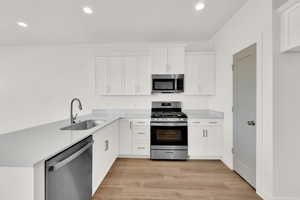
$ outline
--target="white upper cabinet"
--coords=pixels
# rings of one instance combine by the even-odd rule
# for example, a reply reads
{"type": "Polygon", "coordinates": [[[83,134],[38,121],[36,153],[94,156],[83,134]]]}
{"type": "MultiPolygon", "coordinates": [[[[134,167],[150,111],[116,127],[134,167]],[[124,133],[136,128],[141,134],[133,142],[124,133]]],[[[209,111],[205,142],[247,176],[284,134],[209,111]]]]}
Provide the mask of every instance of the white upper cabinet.
{"type": "Polygon", "coordinates": [[[278,9],[279,14],[280,12],[281,28],[281,52],[296,51],[300,51],[300,0],[289,0],[288,2],[278,9]]]}
{"type": "Polygon", "coordinates": [[[188,95],[215,95],[216,93],[216,66],[215,61],[216,63],[215,53],[204,52],[188,52],[190,53],[186,53],[185,62],[185,94],[188,95]]]}
{"type": "Polygon", "coordinates": [[[152,74],[184,74],[184,66],[185,52],[185,48],[182,46],[176,46],[172,47],[155,47],[151,48],[151,60],[152,74]]]}
{"type": "Polygon", "coordinates": [[[151,68],[149,58],[149,56],[141,55],[135,56],[123,56],[115,57],[117,56],[103,57],[97,57],[95,67],[95,75],[96,93],[102,95],[151,95],[151,68]]]}
{"type": "Polygon", "coordinates": [[[138,95],[151,95],[151,88],[152,90],[151,83],[151,72],[150,57],[148,56],[140,56],[138,57],[137,58],[137,63],[135,73],[135,94],[138,95]]]}

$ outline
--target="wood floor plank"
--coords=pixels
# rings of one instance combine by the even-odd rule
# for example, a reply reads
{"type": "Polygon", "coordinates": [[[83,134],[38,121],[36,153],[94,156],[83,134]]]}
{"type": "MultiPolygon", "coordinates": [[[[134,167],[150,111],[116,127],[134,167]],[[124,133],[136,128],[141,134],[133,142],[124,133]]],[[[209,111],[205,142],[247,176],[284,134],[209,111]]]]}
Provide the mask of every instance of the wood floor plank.
{"type": "Polygon", "coordinates": [[[121,159],[118,158],[91,200],[262,200],[247,183],[236,174],[229,169],[221,161],[193,161],[181,162],[177,161],[173,162],[167,161],[153,161],[146,159],[121,159]]]}

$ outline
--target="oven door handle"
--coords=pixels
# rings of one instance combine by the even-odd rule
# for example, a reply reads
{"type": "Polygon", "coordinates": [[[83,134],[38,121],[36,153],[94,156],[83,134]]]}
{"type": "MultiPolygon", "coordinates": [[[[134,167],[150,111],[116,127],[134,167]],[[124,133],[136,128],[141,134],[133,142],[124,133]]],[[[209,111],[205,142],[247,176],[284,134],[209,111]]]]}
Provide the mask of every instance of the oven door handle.
{"type": "Polygon", "coordinates": [[[186,126],[189,124],[185,123],[151,123],[151,126],[157,127],[155,126],[163,127],[161,126],[174,127],[179,127],[186,126]]]}

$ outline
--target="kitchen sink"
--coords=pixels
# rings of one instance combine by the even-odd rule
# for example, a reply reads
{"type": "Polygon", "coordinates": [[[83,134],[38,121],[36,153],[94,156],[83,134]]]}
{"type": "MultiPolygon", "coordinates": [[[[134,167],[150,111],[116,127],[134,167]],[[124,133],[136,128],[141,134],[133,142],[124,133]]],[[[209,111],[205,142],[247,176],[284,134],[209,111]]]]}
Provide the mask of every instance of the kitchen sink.
{"type": "Polygon", "coordinates": [[[103,124],[104,120],[97,120],[97,124],[95,120],[86,120],[78,123],[76,123],[66,127],[61,128],[60,130],[88,130],[93,128],[97,126],[100,121],[100,123],[102,122],[103,124]]]}

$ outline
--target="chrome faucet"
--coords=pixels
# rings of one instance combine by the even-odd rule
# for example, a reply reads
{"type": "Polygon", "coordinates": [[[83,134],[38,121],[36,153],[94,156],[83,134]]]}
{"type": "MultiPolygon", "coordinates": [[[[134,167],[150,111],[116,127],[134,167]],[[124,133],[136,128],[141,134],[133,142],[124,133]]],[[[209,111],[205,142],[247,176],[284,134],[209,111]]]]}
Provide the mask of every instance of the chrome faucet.
{"type": "Polygon", "coordinates": [[[75,121],[77,117],[78,114],[77,113],[74,117],[73,112],[73,104],[76,100],[78,102],[78,106],[79,110],[82,110],[82,106],[81,101],[77,98],[73,98],[75,99],[72,99],[71,103],[70,116],[70,120],[71,124],[77,123],[75,121]]]}

